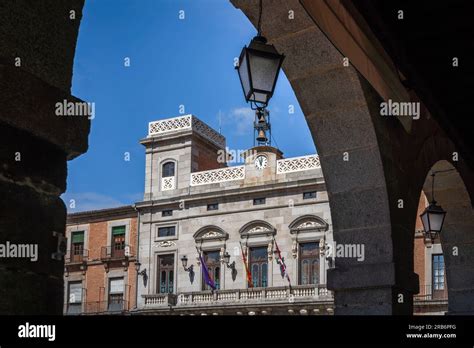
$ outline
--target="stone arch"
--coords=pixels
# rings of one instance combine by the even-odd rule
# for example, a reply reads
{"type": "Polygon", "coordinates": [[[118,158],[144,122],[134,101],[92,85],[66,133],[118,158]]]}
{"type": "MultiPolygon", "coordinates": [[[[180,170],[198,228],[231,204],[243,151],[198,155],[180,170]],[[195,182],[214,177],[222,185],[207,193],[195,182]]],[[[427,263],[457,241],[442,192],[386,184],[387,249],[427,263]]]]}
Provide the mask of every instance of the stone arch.
{"type": "Polygon", "coordinates": [[[208,226],[201,227],[193,236],[193,237],[196,242],[213,241],[219,240],[220,241],[224,240],[224,241],[228,239],[229,237],[228,233],[226,232],[221,228],[217,226],[213,225],[206,225],[208,226]]]}
{"type": "Polygon", "coordinates": [[[448,160],[440,160],[433,165],[425,180],[423,189],[429,201],[433,200],[431,172],[435,171],[434,199],[447,212],[442,230],[440,234],[440,239],[444,257],[448,292],[448,314],[474,314],[474,285],[472,281],[474,277],[474,217],[472,200],[461,176],[457,169],[448,160]]]}

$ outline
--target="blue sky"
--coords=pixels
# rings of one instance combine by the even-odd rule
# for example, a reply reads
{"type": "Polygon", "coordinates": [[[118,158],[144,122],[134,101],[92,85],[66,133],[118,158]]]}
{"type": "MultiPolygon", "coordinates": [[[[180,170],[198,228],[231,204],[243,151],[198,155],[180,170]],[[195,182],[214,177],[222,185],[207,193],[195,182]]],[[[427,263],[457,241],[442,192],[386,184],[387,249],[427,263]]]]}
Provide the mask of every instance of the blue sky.
{"type": "MultiPolygon", "coordinates": [[[[148,122],[179,115],[179,105],[185,105],[185,114],[193,114],[214,128],[219,129],[219,114],[221,121],[221,132],[227,139],[227,147],[238,151],[253,146],[253,114],[244,99],[237,73],[233,67],[233,60],[257,32],[241,11],[236,9],[227,0],[87,0],[84,8],[76,51],[72,89],[73,95],[86,101],[95,103],[95,117],[92,121],[88,152],[68,163],[68,186],[63,198],[70,212],[107,208],[134,203],[142,199],[144,184],[144,148],[138,141],[147,135],[148,122]],[[123,66],[125,57],[130,58],[130,67],[123,66]],[[125,152],[130,152],[130,161],[125,161],[125,152]],[[70,199],[75,199],[75,209],[70,206],[70,199]],[[179,18],[180,10],[184,11],[184,19],[179,18]]],[[[270,107],[274,141],[287,157],[310,154],[316,151],[306,122],[286,76],[281,72],[270,107]],[[294,105],[295,113],[289,114],[289,105],[294,105]]]]}

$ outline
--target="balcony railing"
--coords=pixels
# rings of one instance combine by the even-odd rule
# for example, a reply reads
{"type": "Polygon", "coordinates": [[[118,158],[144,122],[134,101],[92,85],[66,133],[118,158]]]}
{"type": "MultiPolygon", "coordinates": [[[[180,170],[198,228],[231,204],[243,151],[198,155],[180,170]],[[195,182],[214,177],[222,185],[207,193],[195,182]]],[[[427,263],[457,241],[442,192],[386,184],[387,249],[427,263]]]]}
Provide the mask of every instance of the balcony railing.
{"type": "Polygon", "coordinates": [[[192,130],[216,145],[221,148],[225,148],[225,138],[213,129],[193,115],[185,115],[183,116],[156,121],[154,121],[149,123],[148,137],[155,136],[165,135],[172,132],[187,130],[192,130]]]}
{"type": "Polygon", "coordinates": [[[277,161],[277,174],[282,174],[302,171],[320,168],[320,161],[318,155],[308,155],[310,156],[292,157],[294,158],[281,159],[277,161]]]}
{"type": "Polygon", "coordinates": [[[101,248],[101,260],[117,260],[122,259],[129,258],[133,256],[133,251],[131,246],[127,244],[123,245],[124,244],[117,244],[119,245],[106,246],[101,248]]]}
{"type": "Polygon", "coordinates": [[[194,186],[218,183],[223,182],[238,180],[243,180],[245,177],[245,166],[235,166],[231,167],[227,167],[218,169],[197,172],[191,173],[190,180],[190,185],[194,186]]]}
{"type": "Polygon", "coordinates": [[[414,295],[414,301],[447,301],[448,299],[448,295],[447,288],[445,285],[444,289],[433,289],[432,285],[423,285],[425,286],[420,286],[420,291],[418,294],[414,295]]]}
{"type": "Polygon", "coordinates": [[[76,263],[80,263],[88,261],[89,251],[90,250],[84,249],[79,252],[74,250],[67,250],[65,258],[65,263],[67,264],[76,263]]]}
{"type": "MultiPolygon", "coordinates": [[[[333,301],[332,293],[327,289],[325,285],[298,285],[291,288],[287,287],[254,288],[244,289],[219,290],[214,292],[208,291],[181,293],[177,295],[177,306],[190,306],[211,305],[234,304],[271,303],[291,303],[306,302],[333,301]]],[[[168,298],[169,294],[156,294],[152,295],[144,295],[145,302],[145,306],[149,308],[158,307],[164,307],[169,305],[168,298]]]]}

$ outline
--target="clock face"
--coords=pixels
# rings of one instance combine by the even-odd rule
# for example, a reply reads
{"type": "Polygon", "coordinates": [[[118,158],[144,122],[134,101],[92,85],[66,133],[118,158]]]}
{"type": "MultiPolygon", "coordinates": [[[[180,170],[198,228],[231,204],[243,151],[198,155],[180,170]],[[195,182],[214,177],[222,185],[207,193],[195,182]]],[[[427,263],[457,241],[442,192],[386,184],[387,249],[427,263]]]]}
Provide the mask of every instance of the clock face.
{"type": "Polygon", "coordinates": [[[256,157],[255,161],[255,165],[257,169],[263,169],[267,166],[268,162],[268,158],[267,160],[266,156],[260,155],[256,157]]]}

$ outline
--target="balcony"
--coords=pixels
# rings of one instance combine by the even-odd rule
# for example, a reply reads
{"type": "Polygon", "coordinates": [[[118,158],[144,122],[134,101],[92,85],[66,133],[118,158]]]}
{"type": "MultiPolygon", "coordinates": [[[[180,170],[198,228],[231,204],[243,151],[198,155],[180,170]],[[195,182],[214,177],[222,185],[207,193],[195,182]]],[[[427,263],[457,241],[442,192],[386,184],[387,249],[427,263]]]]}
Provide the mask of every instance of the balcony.
{"type": "Polygon", "coordinates": [[[431,285],[420,286],[420,292],[413,297],[414,305],[414,315],[423,315],[427,314],[434,315],[443,315],[447,312],[448,308],[448,296],[447,287],[441,290],[433,290],[431,285]]]}
{"type": "Polygon", "coordinates": [[[130,245],[126,244],[117,244],[115,245],[102,247],[101,250],[101,260],[103,261],[107,261],[127,259],[133,257],[132,247],[130,245]]]}
{"type": "MultiPolygon", "coordinates": [[[[182,293],[178,294],[175,309],[179,308],[233,306],[249,306],[257,304],[273,305],[284,304],[296,304],[333,303],[333,298],[332,293],[328,290],[325,285],[298,285],[291,288],[287,287],[256,288],[242,289],[220,290],[212,292],[206,291],[182,293]]],[[[142,295],[145,300],[145,309],[164,308],[170,306],[169,294],[155,294],[151,295],[142,295]]]]}
{"type": "Polygon", "coordinates": [[[420,286],[420,291],[418,294],[414,295],[414,301],[443,301],[447,302],[448,300],[448,294],[446,285],[445,288],[441,290],[433,290],[433,289],[432,285],[423,285],[425,286],[420,286]]]}
{"type": "Polygon", "coordinates": [[[66,253],[65,260],[65,264],[78,264],[89,261],[88,260],[89,252],[89,250],[85,249],[81,250],[67,250],[66,253]]]}

